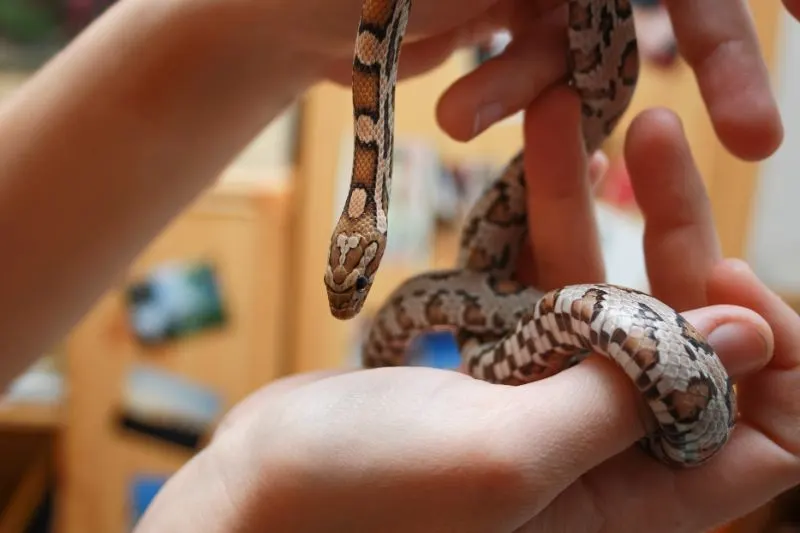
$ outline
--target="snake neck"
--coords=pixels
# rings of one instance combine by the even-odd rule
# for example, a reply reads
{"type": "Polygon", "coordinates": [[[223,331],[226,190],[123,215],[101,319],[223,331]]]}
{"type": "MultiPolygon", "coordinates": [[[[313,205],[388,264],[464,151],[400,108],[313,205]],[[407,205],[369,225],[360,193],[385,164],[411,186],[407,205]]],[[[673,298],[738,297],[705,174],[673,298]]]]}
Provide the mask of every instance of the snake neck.
{"type": "Polygon", "coordinates": [[[400,50],[406,27],[411,4],[410,0],[365,0],[362,6],[353,63],[352,84],[354,144],[351,179],[344,207],[332,236],[325,279],[330,309],[334,317],[344,319],[351,318],[359,313],[373,283],[385,249],[388,229],[389,202],[393,167],[395,90],[400,50]]]}

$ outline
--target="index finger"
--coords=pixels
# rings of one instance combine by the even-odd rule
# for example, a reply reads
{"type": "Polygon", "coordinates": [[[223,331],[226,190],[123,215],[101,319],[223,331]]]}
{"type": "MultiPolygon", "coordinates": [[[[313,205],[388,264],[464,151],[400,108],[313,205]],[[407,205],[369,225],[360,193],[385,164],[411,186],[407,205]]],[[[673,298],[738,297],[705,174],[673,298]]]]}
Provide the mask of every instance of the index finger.
{"type": "Polygon", "coordinates": [[[635,196],[645,221],[644,244],[647,272],[652,294],[679,311],[706,306],[706,285],[712,269],[722,257],[709,200],[702,178],[697,168],[679,118],[671,111],[664,109],[650,109],[637,116],[630,125],[625,142],[625,158],[635,196]]]}
{"type": "MultiPolygon", "coordinates": [[[[769,76],[751,14],[744,0],[664,0],[670,15],[680,52],[695,73],[700,91],[720,141],[735,155],[746,160],[759,160],[771,155],[780,145],[783,135],[782,125],[776,102],[770,86],[769,76]]],[[[797,4],[796,0],[785,0],[787,4],[797,4]]]]}
{"type": "Polygon", "coordinates": [[[583,146],[580,124],[580,102],[576,93],[566,86],[555,86],[542,94],[526,110],[524,128],[528,226],[536,277],[536,286],[542,290],[575,283],[599,282],[605,280],[605,272],[590,188],[587,156],[583,146]]]}

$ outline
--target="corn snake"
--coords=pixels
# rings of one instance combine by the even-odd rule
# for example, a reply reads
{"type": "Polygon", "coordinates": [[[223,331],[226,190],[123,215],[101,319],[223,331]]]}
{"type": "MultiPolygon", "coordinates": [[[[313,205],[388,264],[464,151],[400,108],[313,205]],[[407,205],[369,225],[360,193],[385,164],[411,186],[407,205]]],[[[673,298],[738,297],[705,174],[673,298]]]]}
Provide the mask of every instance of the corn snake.
{"type": "MultiPolygon", "coordinates": [[[[521,384],[542,379],[580,362],[591,351],[615,361],[638,388],[654,416],[658,429],[641,441],[642,447],[663,463],[681,468],[702,464],[723,448],[735,424],[736,404],[732,383],[716,354],[697,330],[675,310],[643,292],[610,284],[588,284],[563,287],[544,293],[514,280],[518,256],[527,235],[523,159],[520,151],[474,205],[464,224],[457,263],[453,269],[420,274],[402,283],[379,309],[363,350],[364,367],[404,365],[407,346],[419,333],[439,329],[454,331],[467,372],[475,378],[501,384],[521,384]]],[[[353,66],[354,151],[350,189],[332,236],[325,281],[332,316],[348,320],[360,312],[374,280],[386,246],[394,138],[394,106],[399,54],[411,7],[410,0],[363,0],[353,66]]],[[[597,149],[626,111],[638,80],[639,62],[632,8],[628,0],[568,0],[568,22],[570,82],[582,99],[582,129],[588,154],[597,149]]]]}

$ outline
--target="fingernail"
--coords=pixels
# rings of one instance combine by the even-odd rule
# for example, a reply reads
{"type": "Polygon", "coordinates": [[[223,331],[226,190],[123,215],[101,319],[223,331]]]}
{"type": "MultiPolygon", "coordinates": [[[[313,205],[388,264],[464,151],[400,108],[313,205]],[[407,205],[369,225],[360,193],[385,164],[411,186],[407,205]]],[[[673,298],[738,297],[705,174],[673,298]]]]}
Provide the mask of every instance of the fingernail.
{"type": "Polygon", "coordinates": [[[474,119],[473,128],[473,135],[477,135],[490,126],[502,118],[504,113],[503,106],[499,103],[496,102],[485,105],[479,109],[474,119]]]}
{"type": "Polygon", "coordinates": [[[707,340],[711,346],[724,362],[726,369],[731,376],[742,376],[760,369],[766,364],[768,356],[768,342],[753,326],[742,323],[731,322],[723,324],[715,329],[708,335],[707,340]]]}

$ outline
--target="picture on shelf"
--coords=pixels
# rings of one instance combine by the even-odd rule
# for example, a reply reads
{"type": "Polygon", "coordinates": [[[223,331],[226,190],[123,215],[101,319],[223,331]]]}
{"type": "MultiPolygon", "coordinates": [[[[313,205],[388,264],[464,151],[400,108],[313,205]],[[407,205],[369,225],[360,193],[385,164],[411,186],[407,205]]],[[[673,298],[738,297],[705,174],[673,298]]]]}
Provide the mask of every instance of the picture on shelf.
{"type": "Polygon", "coordinates": [[[154,269],[144,278],[133,283],[127,287],[125,296],[129,321],[133,334],[139,342],[145,345],[155,345],[192,335],[205,330],[221,328],[226,322],[227,317],[214,267],[205,262],[174,262],[161,265],[154,269]]]}
{"type": "Polygon", "coordinates": [[[199,449],[210,434],[214,424],[222,409],[222,401],[218,394],[213,390],[181,375],[170,373],[157,368],[137,365],[126,376],[122,393],[122,402],[117,414],[117,422],[123,431],[145,436],[166,443],[193,450],[199,449]]]}

